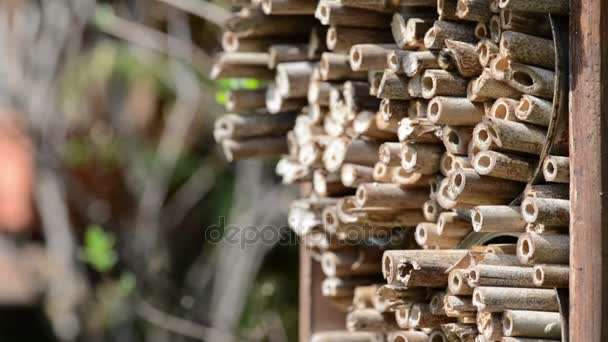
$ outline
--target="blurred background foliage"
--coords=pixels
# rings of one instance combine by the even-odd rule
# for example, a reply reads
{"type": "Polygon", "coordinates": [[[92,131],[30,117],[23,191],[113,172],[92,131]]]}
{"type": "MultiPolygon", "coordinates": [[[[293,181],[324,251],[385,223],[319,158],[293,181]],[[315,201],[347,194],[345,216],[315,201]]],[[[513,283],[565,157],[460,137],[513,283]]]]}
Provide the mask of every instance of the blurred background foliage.
{"type": "MultiPolygon", "coordinates": [[[[207,78],[212,56],[219,51],[219,27],[196,15],[172,6],[171,1],[149,0],[11,0],[0,6],[5,25],[0,25],[0,52],[4,53],[1,115],[27,137],[26,147],[17,150],[34,165],[25,164],[23,174],[33,173],[17,191],[28,192],[23,223],[14,224],[0,216],[1,257],[14,267],[0,268],[0,278],[23,280],[23,284],[0,286],[0,341],[297,341],[298,252],[294,244],[271,246],[247,246],[246,250],[206,240],[205,228],[220,224],[285,226],[285,218],[276,202],[293,194],[293,190],[283,190],[273,175],[273,162],[245,162],[240,165],[227,165],[212,137],[213,121],[221,113],[228,89],[262,87],[258,80],[250,79],[213,82],[207,78]],[[54,65],[49,53],[48,74],[32,66],[45,50],[60,56],[54,65]],[[68,29],[62,36],[58,28],[64,23],[68,29]],[[43,85],[50,91],[36,92],[36,87],[43,85]],[[14,293],[23,294],[24,300],[14,300],[14,293]],[[234,297],[234,304],[221,299],[234,297]],[[62,202],[54,206],[53,198],[62,202]]],[[[230,11],[229,1],[191,0],[191,4],[230,11]]],[[[7,128],[0,124],[0,135],[8,139],[7,128]]],[[[282,229],[288,240],[295,241],[293,234],[282,229]]],[[[0,212],[7,198],[0,196],[0,212]]]]}

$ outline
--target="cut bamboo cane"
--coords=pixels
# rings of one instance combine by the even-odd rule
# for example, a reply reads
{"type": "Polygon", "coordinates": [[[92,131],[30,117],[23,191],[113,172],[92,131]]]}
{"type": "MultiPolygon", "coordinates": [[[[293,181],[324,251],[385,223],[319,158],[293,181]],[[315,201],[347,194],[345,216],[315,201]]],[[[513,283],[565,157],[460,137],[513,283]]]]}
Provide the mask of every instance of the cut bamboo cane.
{"type": "Polygon", "coordinates": [[[402,66],[403,60],[411,51],[397,49],[393,49],[387,54],[386,63],[386,67],[392,71],[398,73],[403,73],[402,66]]]}
{"type": "Polygon", "coordinates": [[[496,341],[501,341],[503,336],[502,319],[502,313],[483,312],[479,312],[477,316],[477,325],[478,331],[483,335],[477,336],[485,338],[481,342],[496,341]]]}
{"type": "Polygon", "coordinates": [[[382,342],[385,341],[383,333],[373,332],[358,332],[336,331],[324,331],[315,333],[311,338],[310,342],[382,342]]]}
{"type": "Polygon", "coordinates": [[[512,76],[510,73],[510,67],[512,62],[508,56],[498,55],[490,61],[489,66],[490,71],[492,75],[496,80],[505,81],[507,80],[507,78],[512,76]]]}
{"type": "MultiPolygon", "coordinates": [[[[415,75],[408,80],[407,89],[408,94],[412,98],[419,98],[423,96],[422,75],[415,75]]],[[[408,110],[408,116],[411,117],[418,117],[418,113],[415,114],[417,115],[410,115],[408,110]]],[[[409,104],[415,104],[415,101],[411,100],[409,104]]]]}
{"type": "MultiPolygon", "coordinates": [[[[267,52],[272,45],[283,43],[285,41],[284,37],[277,36],[261,37],[255,37],[249,38],[245,37],[241,38],[236,34],[227,30],[222,36],[222,47],[225,52],[267,52]]],[[[288,37],[291,42],[305,42],[304,35],[296,35],[288,37]]]]}
{"type": "Polygon", "coordinates": [[[387,341],[390,342],[424,342],[428,341],[429,337],[425,332],[413,330],[403,331],[391,332],[387,341]]]}
{"type": "Polygon", "coordinates": [[[424,203],[423,207],[423,211],[424,219],[427,221],[431,221],[435,222],[443,211],[435,199],[431,200],[429,200],[424,203]]]}
{"type": "Polygon", "coordinates": [[[476,327],[472,324],[454,323],[446,324],[441,326],[444,335],[441,339],[433,340],[429,340],[432,342],[463,341],[469,341],[473,342],[478,334],[476,327]]]}
{"type": "Polygon", "coordinates": [[[452,173],[449,177],[449,194],[451,199],[454,200],[481,205],[504,204],[518,195],[523,189],[523,185],[517,182],[479,175],[473,169],[460,169],[452,173]]]}
{"type": "Polygon", "coordinates": [[[470,272],[470,277],[469,284],[474,287],[483,286],[508,287],[534,287],[534,269],[531,267],[505,266],[485,265],[476,265],[470,272]]]}
{"type": "Polygon", "coordinates": [[[569,258],[569,235],[543,235],[532,233],[526,233],[528,234],[521,235],[518,241],[517,255],[521,263],[529,265],[541,263],[554,264],[568,264],[569,258]]]}
{"type": "Polygon", "coordinates": [[[519,32],[543,37],[552,38],[551,26],[548,17],[545,13],[533,13],[517,10],[514,11],[510,9],[502,9],[500,11],[501,27],[505,30],[519,32]]]}
{"type": "Polygon", "coordinates": [[[388,122],[397,120],[399,121],[404,118],[408,117],[409,105],[409,101],[399,100],[383,99],[380,104],[380,114],[383,121],[388,122]]]}
{"type": "Polygon", "coordinates": [[[432,296],[429,304],[429,308],[431,312],[431,314],[436,315],[444,315],[446,314],[443,303],[444,302],[444,298],[446,295],[446,293],[442,291],[437,291],[439,292],[435,292],[432,296]]]}
{"type": "Polygon", "coordinates": [[[368,76],[366,72],[353,72],[350,67],[349,60],[349,56],[346,54],[342,54],[326,52],[322,54],[320,64],[320,73],[321,79],[325,81],[338,80],[366,80],[368,76]]]}
{"type": "Polygon", "coordinates": [[[402,36],[395,36],[395,32],[393,35],[398,45],[402,48],[409,49],[413,49],[424,48],[424,38],[427,31],[433,26],[434,22],[431,18],[409,18],[407,22],[404,30],[402,36]]]}
{"type": "Polygon", "coordinates": [[[371,183],[369,184],[363,184],[358,187],[356,195],[356,202],[359,207],[383,207],[395,209],[420,209],[424,203],[428,198],[428,191],[424,189],[410,189],[394,184],[387,184],[371,183]]]}
{"type": "Polygon", "coordinates": [[[498,55],[499,51],[499,47],[493,42],[489,39],[483,39],[478,43],[477,48],[477,52],[479,56],[479,61],[482,66],[485,67],[489,66],[490,62],[498,55]]]}
{"type": "Polygon", "coordinates": [[[560,0],[556,1],[548,0],[535,1],[531,3],[525,0],[499,0],[499,7],[502,9],[509,9],[527,12],[541,13],[545,14],[548,13],[552,14],[569,15],[569,2],[564,0],[560,0]]]}
{"type": "Polygon", "coordinates": [[[308,44],[280,44],[278,45],[273,45],[268,49],[270,56],[268,66],[271,69],[275,69],[278,64],[281,63],[295,62],[304,61],[308,60],[308,44]]]}
{"type": "Polygon", "coordinates": [[[346,321],[346,326],[349,331],[389,331],[398,329],[393,313],[382,313],[374,309],[359,309],[351,311],[347,316],[346,321]]]}
{"type": "MultiPolygon", "coordinates": [[[[407,287],[422,287],[441,288],[447,286],[447,276],[446,271],[455,263],[454,258],[463,254],[457,250],[427,250],[425,251],[418,251],[414,253],[403,251],[397,266],[397,279],[407,287]]],[[[387,259],[383,259],[383,268],[385,266],[384,262],[387,259]]]]}
{"type": "Polygon", "coordinates": [[[466,98],[437,96],[433,98],[429,103],[427,113],[428,111],[428,118],[432,123],[440,125],[461,126],[473,126],[480,122],[484,114],[483,105],[472,102],[466,98]]]}
{"type": "Polygon", "coordinates": [[[272,84],[267,88],[266,97],[266,108],[269,113],[273,114],[291,112],[299,110],[306,105],[306,98],[303,97],[299,98],[294,98],[288,99],[281,96],[277,88],[272,84]]]}
{"type": "Polygon", "coordinates": [[[534,284],[539,287],[554,288],[567,288],[569,284],[569,267],[564,265],[534,265],[534,284]]]}
{"type": "Polygon", "coordinates": [[[427,222],[423,222],[417,225],[415,234],[416,242],[421,246],[434,246],[445,249],[455,248],[459,244],[461,240],[460,238],[449,237],[439,236],[437,229],[437,225],[434,223],[427,222]]]}
{"type": "Polygon", "coordinates": [[[420,173],[416,172],[410,172],[405,170],[401,167],[391,168],[392,177],[390,182],[410,188],[418,187],[421,188],[427,188],[431,182],[436,179],[436,175],[424,175],[420,173]]]}
{"type": "Polygon", "coordinates": [[[556,312],[532,311],[508,310],[503,313],[503,332],[504,336],[515,336],[533,337],[551,339],[561,339],[561,334],[562,326],[560,313],[556,312]]]}
{"type": "Polygon", "coordinates": [[[492,244],[487,246],[486,251],[487,253],[500,254],[504,254],[515,255],[516,253],[517,245],[515,244],[492,244]]]}
{"type": "Polygon", "coordinates": [[[512,31],[506,31],[502,34],[499,47],[501,55],[509,56],[512,61],[523,64],[535,66],[551,70],[555,69],[555,55],[554,46],[552,40],[512,31]]]}
{"type": "Polygon", "coordinates": [[[323,272],[328,277],[343,277],[367,275],[371,275],[378,274],[381,269],[381,264],[382,250],[370,248],[365,249],[357,248],[348,248],[337,251],[329,252],[324,252],[320,261],[323,272]]]}
{"type": "Polygon", "coordinates": [[[476,25],[465,23],[461,23],[446,21],[436,21],[433,26],[433,27],[428,30],[424,38],[425,47],[429,49],[440,49],[445,47],[445,40],[448,39],[471,43],[475,43],[476,39],[474,31],[476,25]]]}
{"type": "Polygon", "coordinates": [[[326,43],[329,50],[338,53],[348,53],[353,45],[362,44],[370,42],[374,42],[380,44],[384,43],[388,44],[393,42],[393,38],[392,35],[384,30],[368,29],[364,28],[337,26],[333,26],[328,29],[326,37],[326,43]]]}
{"type": "Polygon", "coordinates": [[[266,88],[251,90],[245,89],[237,89],[229,91],[227,95],[226,102],[226,110],[234,112],[253,112],[265,107],[265,100],[266,88]]]}
{"type": "Polygon", "coordinates": [[[481,254],[473,253],[471,255],[471,266],[480,265],[485,265],[508,266],[521,266],[521,263],[516,255],[508,254],[495,254],[486,252],[481,254]]]}
{"type": "Polygon", "coordinates": [[[458,0],[456,14],[459,18],[463,20],[474,21],[478,22],[480,21],[484,21],[491,15],[489,3],[489,0],[458,0]]]}
{"type": "Polygon", "coordinates": [[[411,309],[411,304],[409,305],[402,305],[395,310],[395,319],[398,326],[403,329],[408,329],[410,328],[409,323],[409,317],[411,309]]]}
{"type": "Polygon", "coordinates": [[[430,99],[436,96],[465,96],[467,89],[467,80],[454,73],[449,72],[445,70],[435,69],[430,69],[425,71],[422,77],[422,94],[425,99],[430,99]]]}
{"type": "Polygon", "coordinates": [[[509,98],[518,99],[521,95],[520,91],[513,88],[504,82],[494,79],[489,68],[485,68],[481,75],[477,78],[470,81],[467,90],[467,97],[474,102],[485,102],[491,99],[496,99],[504,97],[509,98]]]}
{"type": "Polygon", "coordinates": [[[445,295],[444,300],[444,306],[448,317],[457,317],[463,313],[467,313],[476,312],[476,307],[473,305],[471,297],[467,296],[445,295]]]}
{"type": "Polygon", "coordinates": [[[317,1],[311,0],[261,0],[261,6],[264,13],[268,15],[277,15],[281,14],[286,15],[310,15],[314,14],[317,5],[317,1]]]}
{"type": "Polygon", "coordinates": [[[500,42],[500,39],[503,31],[501,26],[500,17],[497,15],[493,15],[490,19],[488,25],[490,32],[490,37],[491,41],[497,44],[500,42]]]}
{"type": "MultiPolygon", "coordinates": [[[[467,254],[467,250],[388,250],[384,252],[382,264],[383,275],[389,285],[403,285],[399,277],[401,274],[400,270],[407,270],[407,267],[402,267],[402,261],[405,259],[418,259],[432,260],[441,259],[437,262],[443,262],[441,266],[450,267],[451,265],[456,263],[467,254]]],[[[447,275],[441,275],[439,271],[433,278],[442,278],[436,282],[443,282],[442,280],[445,276],[446,280],[444,285],[438,287],[444,287],[447,283],[447,275]]],[[[425,279],[414,279],[411,286],[419,286],[413,283],[425,282],[425,279]]],[[[414,278],[418,278],[419,273],[417,269],[414,278]]]]}
{"type": "Polygon", "coordinates": [[[240,14],[231,17],[225,24],[226,30],[231,32],[240,38],[247,37],[285,36],[299,35],[309,33],[310,27],[314,26],[316,20],[311,16],[304,16],[294,20],[294,16],[284,15],[268,17],[262,11],[254,10],[244,12],[246,15],[240,14]]]}
{"type": "Polygon", "coordinates": [[[569,165],[569,157],[551,156],[547,156],[543,163],[543,173],[544,177],[547,182],[564,183],[569,183],[570,181],[569,172],[570,174],[569,165]]]}
{"type": "Polygon", "coordinates": [[[276,68],[277,71],[275,80],[277,89],[280,95],[284,98],[303,98],[307,96],[308,88],[313,70],[313,64],[308,62],[293,62],[289,63],[281,63],[276,68]]]}
{"type": "Polygon", "coordinates": [[[525,197],[542,198],[569,199],[569,187],[564,184],[540,184],[538,185],[534,185],[529,187],[524,194],[525,197]]]}
{"type": "Polygon", "coordinates": [[[433,124],[427,119],[413,119],[405,118],[400,123],[398,134],[399,141],[405,141],[425,143],[441,143],[441,140],[436,133],[441,131],[441,127],[433,124]]]}
{"type": "Polygon", "coordinates": [[[471,212],[471,216],[473,225],[473,229],[477,232],[487,233],[494,232],[524,232],[527,224],[520,213],[520,207],[514,206],[505,206],[476,206],[471,212]]]}
{"type": "Polygon", "coordinates": [[[442,324],[453,323],[456,319],[445,316],[437,316],[432,314],[428,304],[418,303],[413,305],[410,311],[409,319],[409,323],[410,327],[415,328],[431,328],[440,326],[442,324]]]}
{"type": "Polygon", "coordinates": [[[477,46],[473,44],[458,41],[449,39],[445,39],[445,44],[447,48],[451,52],[450,55],[453,59],[457,70],[462,77],[473,77],[478,76],[482,73],[483,69],[479,61],[479,57],[477,51],[477,46]]]}
{"type": "Polygon", "coordinates": [[[507,310],[527,310],[550,311],[557,311],[559,307],[555,290],[543,289],[511,288],[505,287],[478,287],[474,289],[473,302],[479,311],[500,312],[507,310]]]}
{"type": "Polygon", "coordinates": [[[455,295],[464,296],[469,296],[473,294],[473,288],[468,284],[469,278],[469,270],[461,269],[455,269],[449,272],[448,279],[448,293],[455,295]]]}
{"type": "MultiPolygon", "coordinates": [[[[436,199],[439,205],[443,208],[447,210],[454,209],[462,206],[467,204],[457,202],[449,198],[448,178],[444,178],[440,183],[439,187],[437,192],[436,199]]],[[[471,205],[467,207],[472,207],[471,205]]]]}
{"type": "MultiPolygon", "coordinates": [[[[329,97],[330,91],[333,85],[329,82],[321,81],[316,78],[315,73],[319,73],[318,69],[317,67],[311,76],[311,81],[308,88],[307,95],[307,99],[310,106],[309,111],[309,116],[313,116],[310,112],[314,107],[320,109],[320,107],[327,107],[329,104],[329,97]]],[[[316,122],[321,122],[317,118],[316,122]]],[[[317,77],[320,78],[320,76],[317,77]]]]}
{"type": "Polygon", "coordinates": [[[389,166],[393,167],[397,166],[401,166],[401,157],[400,159],[401,151],[401,143],[393,142],[389,142],[382,144],[379,148],[379,160],[389,166]]]}
{"type": "Polygon", "coordinates": [[[440,164],[440,170],[443,175],[447,176],[453,171],[457,169],[464,168],[472,168],[469,158],[462,156],[455,155],[449,152],[445,152],[442,157],[440,164]]]}
{"type": "Polygon", "coordinates": [[[473,159],[473,165],[476,171],[481,175],[489,176],[497,178],[527,183],[533,175],[536,165],[532,160],[514,155],[505,154],[488,150],[477,153],[473,159]]]}
{"type": "Polygon", "coordinates": [[[336,138],[330,142],[323,155],[323,161],[327,170],[331,172],[336,172],[341,167],[343,163],[352,163],[370,166],[375,165],[378,157],[377,152],[379,144],[375,142],[361,140],[359,139],[351,141],[345,138],[336,138]]]}
{"type": "Polygon", "coordinates": [[[288,153],[287,144],[285,137],[281,136],[275,137],[260,137],[238,140],[226,139],[222,141],[222,147],[227,160],[231,161],[247,159],[270,159],[288,153]]]}
{"type": "Polygon", "coordinates": [[[210,73],[210,78],[214,80],[228,78],[255,78],[265,80],[273,79],[275,73],[266,66],[255,65],[239,64],[230,64],[220,61],[214,64],[210,73]]]}
{"type": "Polygon", "coordinates": [[[515,89],[520,91],[523,93],[548,99],[552,98],[554,93],[555,73],[552,71],[537,67],[516,63],[510,63],[507,72],[508,76],[505,82],[515,89]]]}
{"type": "Polygon", "coordinates": [[[380,98],[387,99],[406,100],[410,99],[407,89],[408,79],[403,75],[397,74],[389,69],[385,69],[382,79],[377,91],[377,96],[380,98]]]}
{"type": "Polygon", "coordinates": [[[506,98],[500,98],[495,101],[490,110],[491,114],[490,116],[494,118],[511,121],[519,121],[515,113],[516,109],[520,102],[517,100],[506,98]]]}
{"type": "Polygon", "coordinates": [[[425,175],[433,175],[439,171],[440,161],[442,155],[443,149],[440,145],[434,144],[406,143],[402,143],[400,156],[401,162],[401,167],[408,172],[416,172],[425,175]]]}
{"type": "Polygon", "coordinates": [[[500,150],[534,154],[540,154],[544,146],[546,138],[546,134],[544,130],[531,125],[498,119],[487,118],[483,121],[488,124],[488,132],[493,142],[500,150]]]}
{"type": "Polygon", "coordinates": [[[466,155],[468,151],[468,145],[472,138],[473,128],[468,126],[444,126],[442,133],[442,140],[445,147],[448,152],[457,155],[466,155]]]}
{"type": "Polygon", "coordinates": [[[372,70],[382,69],[386,68],[387,55],[398,46],[388,44],[384,45],[376,44],[359,44],[352,46],[349,53],[350,59],[350,66],[353,71],[372,70]]]}
{"type": "Polygon", "coordinates": [[[296,114],[288,114],[273,116],[262,114],[248,114],[244,115],[236,114],[226,114],[215,121],[214,134],[215,140],[219,142],[225,139],[238,139],[256,137],[261,137],[275,135],[283,135],[294,126],[296,114]]]}
{"type": "Polygon", "coordinates": [[[347,187],[342,183],[338,174],[329,174],[326,170],[320,169],[316,169],[313,174],[313,189],[315,193],[321,197],[337,197],[347,195],[349,195],[353,193],[352,189],[347,187]]]}
{"type": "Polygon", "coordinates": [[[437,0],[437,11],[439,15],[439,20],[460,20],[456,14],[457,8],[457,0],[437,0]]]}
{"type": "Polygon", "coordinates": [[[396,134],[380,129],[376,124],[376,114],[368,111],[363,111],[358,113],[355,119],[352,124],[352,127],[355,134],[367,137],[373,139],[384,141],[396,140],[396,134]]]}
{"type": "Polygon", "coordinates": [[[331,26],[341,26],[358,27],[382,29],[388,27],[391,19],[390,15],[379,12],[369,11],[362,9],[350,7],[346,7],[339,3],[327,1],[320,1],[315,12],[315,17],[320,21],[322,25],[331,26]]]}
{"type": "Polygon", "coordinates": [[[454,212],[445,212],[440,214],[437,223],[437,230],[439,235],[447,238],[451,237],[458,238],[463,238],[471,232],[472,228],[471,224],[466,217],[464,217],[454,212]]]}
{"type": "Polygon", "coordinates": [[[515,114],[522,121],[538,125],[548,127],[551,120],[552,110],[552,103],[548,101],[529,95],[523,95],[518,106],[517,106],[515,114]]]}
{"type": "Polygon", "coordinates": [[[379,162],[374,166],[374,170],[373,175],[374,181],[381,183],[391,183],[392,181],[392,169],[397,168],[399,167],[390,167],[385,164],[381,162],[379,162]]]}
{"type": "Polygon", "coordinates": [[[428,69],[439,69],[438,58],[438,53],[431,51],[417,51],[408,53],[402,61],[402,67],[404,72],[408,77],[412,77],[416,75],[422,75],[423,72],[428,69]]]}
{"type": "Polygon", "coordinates": [[[522,203],[522,215],[526,222],[531,223],[541,224],[545,226],[559,227],[562,226],[568,226],[570,221],[570,201],[562,199],[551,199],[527,198],[522,203]]]}
{"type": "Polygon", "coordinates": [[[383,75],[383,71],[373,70],[372,70],[368,72],[368,81],[370,85],[370,95],[373,96],[377,96],[377,91],[380,85],[383,75]]]}

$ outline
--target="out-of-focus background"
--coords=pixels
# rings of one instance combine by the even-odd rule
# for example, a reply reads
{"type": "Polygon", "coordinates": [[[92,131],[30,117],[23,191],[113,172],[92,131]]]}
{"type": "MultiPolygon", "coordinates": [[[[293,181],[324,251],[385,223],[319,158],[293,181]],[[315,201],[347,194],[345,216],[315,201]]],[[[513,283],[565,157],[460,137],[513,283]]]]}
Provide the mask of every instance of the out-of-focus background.
{"type": "Polygon", "coordinates": [[[0,5],[0,247],[0,341],[285,341],[297,339],[297,239],[286,227],[285,206],[296,192],[275,179],[272,161],[245,161],[232,165],[227,163],[212,138],[213,121],[221,113],[226,89],[260,87],[258,80],[210,81],[208,77],[214,53],[220,49],[220,27],[230,12],[230,1],[174,0],[3,0],[0,5]]]}

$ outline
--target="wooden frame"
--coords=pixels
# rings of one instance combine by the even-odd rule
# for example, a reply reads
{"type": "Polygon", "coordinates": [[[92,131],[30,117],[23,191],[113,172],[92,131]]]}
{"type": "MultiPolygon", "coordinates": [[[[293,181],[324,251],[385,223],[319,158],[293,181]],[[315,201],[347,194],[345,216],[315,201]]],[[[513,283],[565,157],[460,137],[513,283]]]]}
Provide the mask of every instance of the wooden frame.
{"type": "Polygon", "coordinates": [[[608,87],[608,22],[605,17],[608,0],[572,0],[571,6],[570,51],[570,138],[571,174],[571,234],[570,319],[570,342],[584,341],[593,342],[608,341],[608,229],[608,166],[606,155],[608,151],[608,87]]]}

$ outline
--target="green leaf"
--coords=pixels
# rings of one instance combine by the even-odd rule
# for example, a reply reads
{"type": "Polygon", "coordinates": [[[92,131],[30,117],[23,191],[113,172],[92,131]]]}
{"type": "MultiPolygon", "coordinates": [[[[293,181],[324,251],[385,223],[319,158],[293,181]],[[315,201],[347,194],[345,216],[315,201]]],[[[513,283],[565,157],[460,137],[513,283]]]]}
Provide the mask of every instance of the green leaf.
{"type": "Polygon", "coordinates": [[[217,103],[224,106],[227,100],[227,92],[225,91],[219,91],[221,92],[217,92],[215,98],[217,103]]]}
{"type": "Polygon", "coordinates": [[[98,225],[90,225],[85,233],[84,246],[84,253],[85,261],[91,265],[95,269],[99,272],[108,272],[115,264],[117,260],[116,252],[114,252],[115,240],[114,236],[112,234],[105,231],[98,225]]]}

